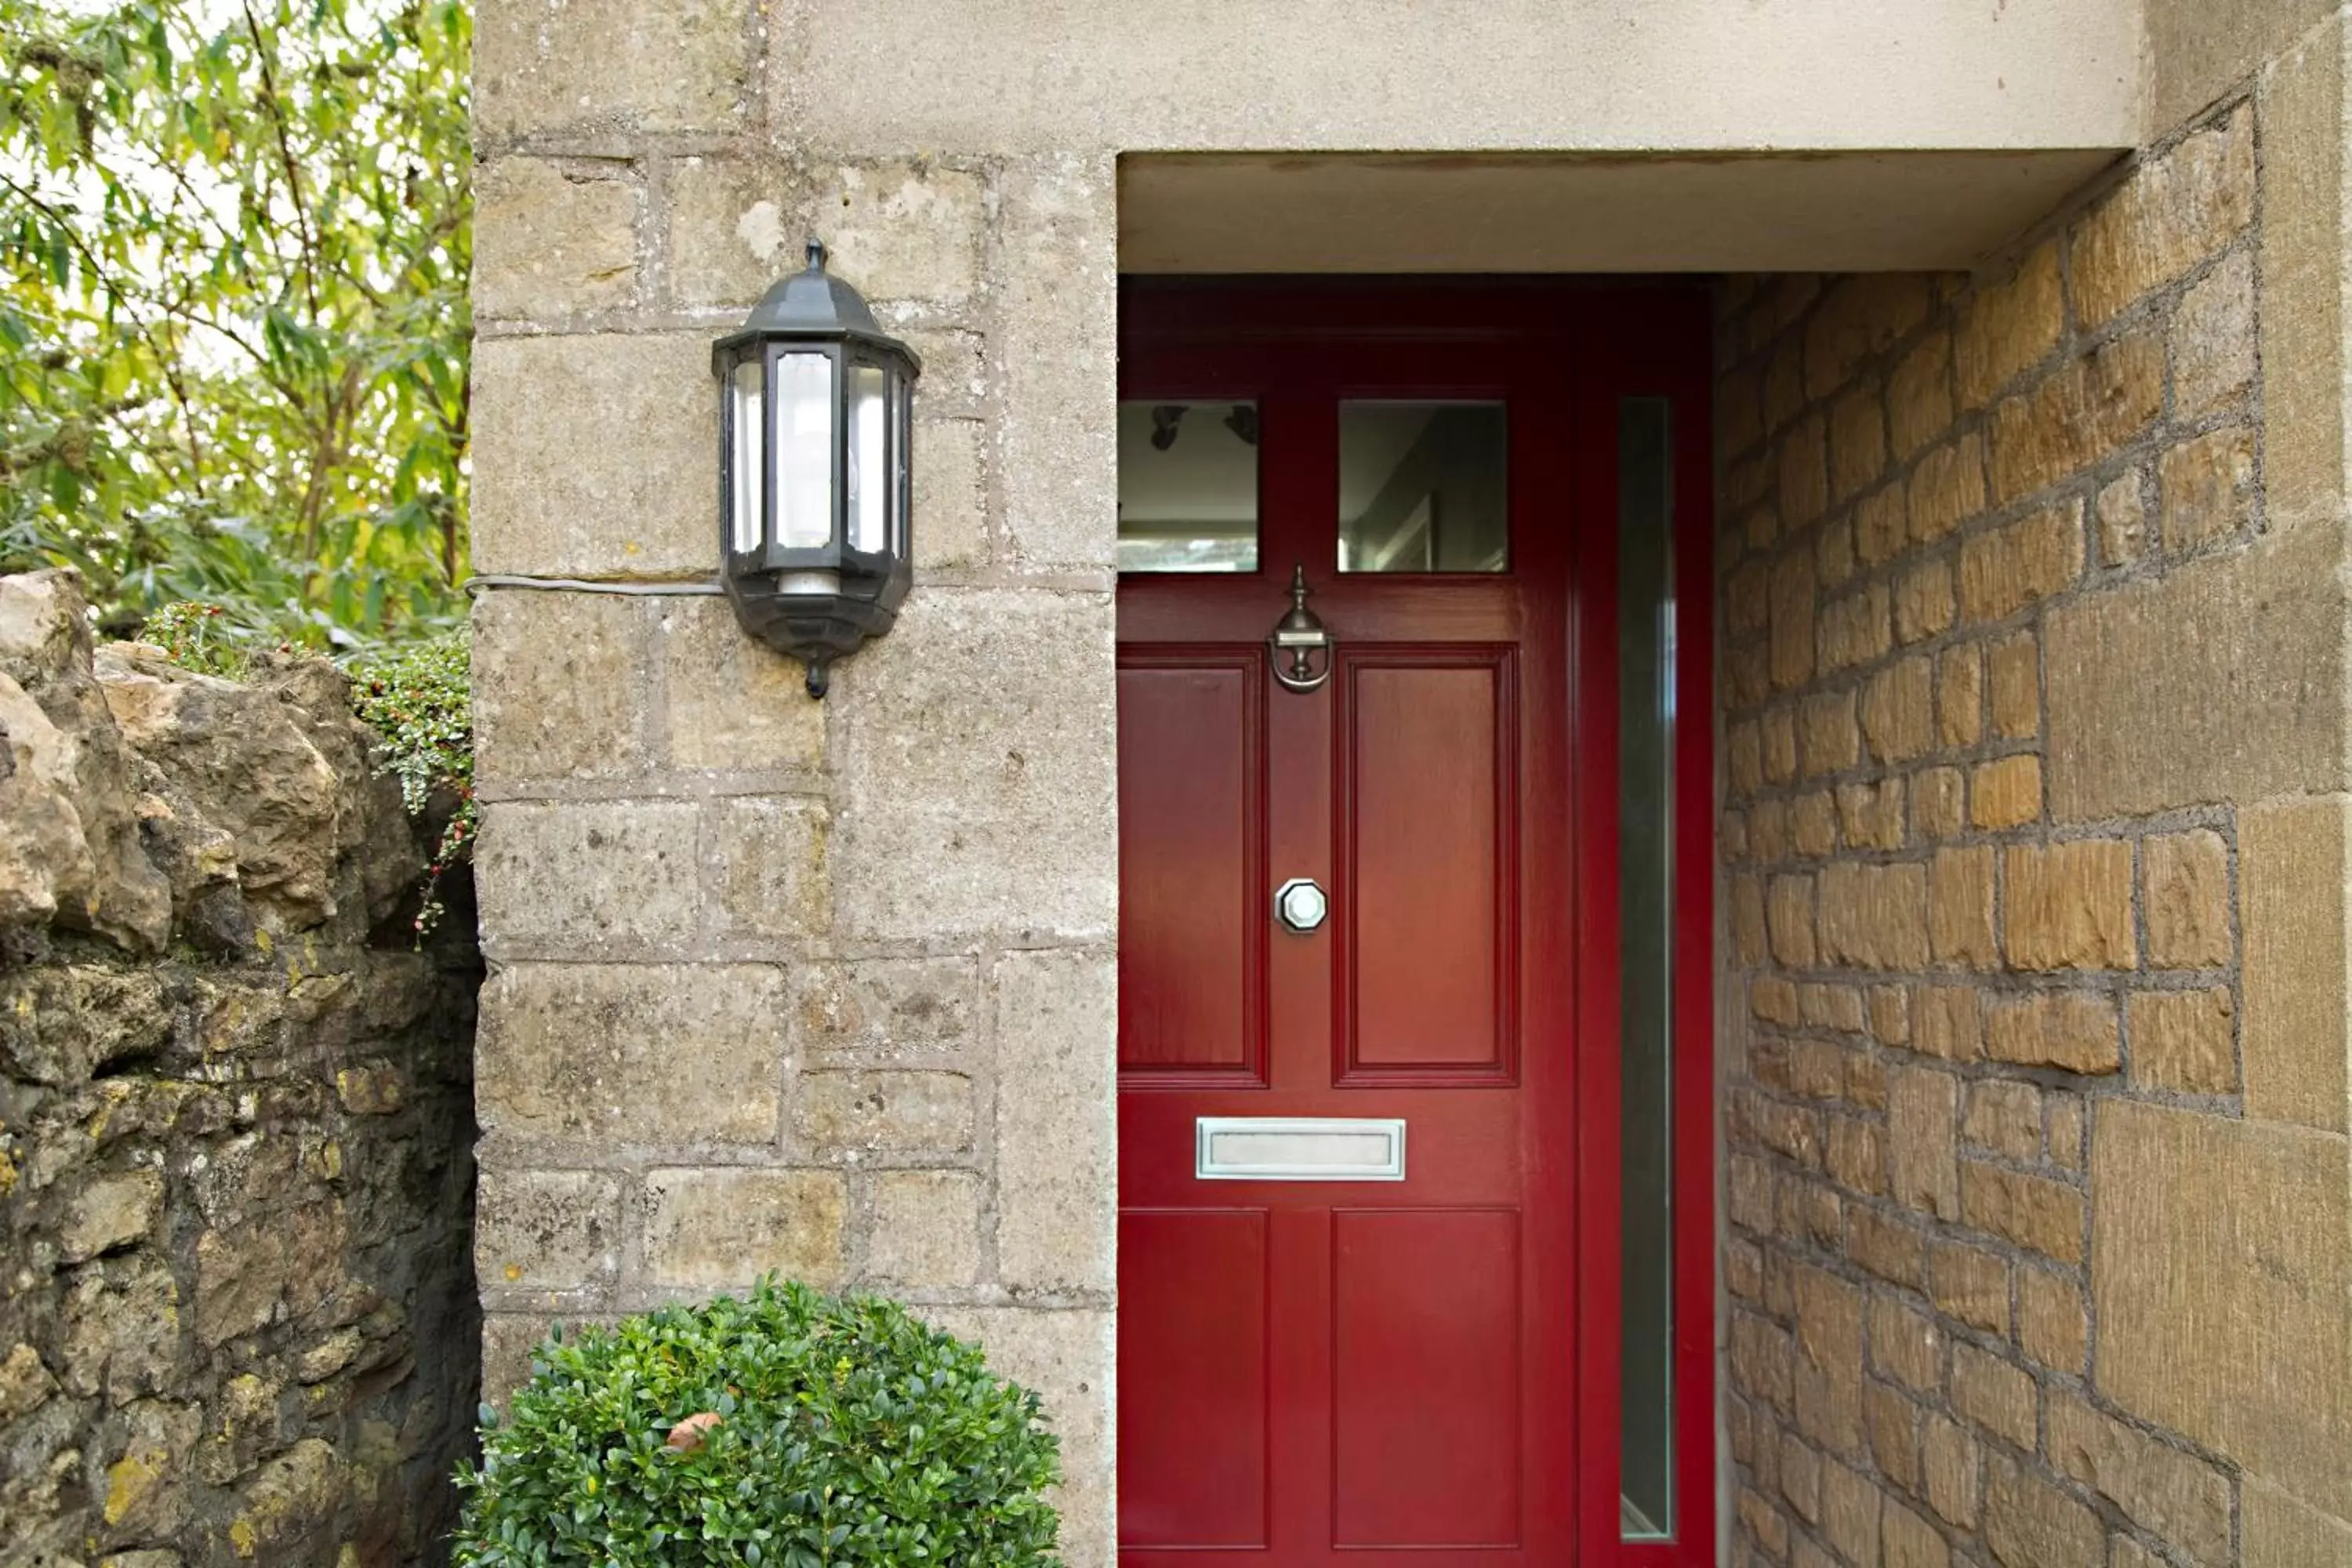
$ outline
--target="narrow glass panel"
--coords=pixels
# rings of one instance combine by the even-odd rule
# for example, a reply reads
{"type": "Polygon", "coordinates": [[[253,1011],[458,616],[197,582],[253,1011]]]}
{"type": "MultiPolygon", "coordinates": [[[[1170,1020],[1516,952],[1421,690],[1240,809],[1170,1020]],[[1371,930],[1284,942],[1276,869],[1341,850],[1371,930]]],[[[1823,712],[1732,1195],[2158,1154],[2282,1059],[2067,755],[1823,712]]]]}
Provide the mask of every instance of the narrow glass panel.
{"type": "Polygon", "coordinates": [[[1258,551],[1258,409],[1253,402],[1122,402],[1118,414],[1118,569],[1137,573],[1244,572],[1256,570],[1258,551]]]}
{"type": "Polygon", "coordinates": [[[892,461],[895,500],[891,519],[891,546],[902,560],[912,559],[909,546],[911,454],[910,449],[910,386],[902,377],[898,383],[893,405],[892,461]]]}
{"type": "Polygon", "coordinates": [[[762,366],[756,357],[737,363],[731,377],[730,458],[732,468],[732,550],[738,552],[756,552],[761,544],[766,458],[761,402],[762,366]]]}
{"type": "Polygon", "coordinates": [[[860,551],[878,552],[885,548],[885,507],[889,487],[886,453],[886,375],[879,367],[856,363],[849,367],[851,437],[847,479],[850,546],[860,551]]]}
{"type": "Polygon", "coordinates": [[[1502,403],[1342,401],[1339,412],[1339,567],[1344,573],[1493,573],[1507,568],[1506,411],[1502,403]]]}
{"type": "Polygon", "coordinates": [[[1621,773],[1619,805],[1621,953],[1622,1271],[1622,1523],[1626,1540],[1660,1539],[1674,1534],[1674,1337],[1671,1104],[1674,765],[1675,647],[1669,405],[1664,398],[1627,398],[1620,405],[1618,567],[1621,773]]]}
{"type": "Polygon", "coordinates": [[[824,548],[830,541],[834,453],[833,425],[834,397],[829,357],[819,353],[790,353],[779,355],[775,363],[773,398],[774,437],[777,459],[780,543],[791,549],[824,548]]]}

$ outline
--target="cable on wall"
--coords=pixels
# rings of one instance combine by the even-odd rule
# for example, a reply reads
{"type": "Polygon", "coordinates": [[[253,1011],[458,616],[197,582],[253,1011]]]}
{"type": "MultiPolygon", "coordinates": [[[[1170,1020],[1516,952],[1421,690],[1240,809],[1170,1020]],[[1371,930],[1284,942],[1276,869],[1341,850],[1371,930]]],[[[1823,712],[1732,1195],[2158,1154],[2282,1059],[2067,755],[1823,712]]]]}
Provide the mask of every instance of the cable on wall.
{"type": "Polygon", "coordinates": [[[484,574],[468,577],[461,586],[470,597],[487,589],[500,588],[620,595],[635,596],[719,595],[725,590],[716,580],[672,582],[650,581],[596,581],[509,574],[484,574]]]}

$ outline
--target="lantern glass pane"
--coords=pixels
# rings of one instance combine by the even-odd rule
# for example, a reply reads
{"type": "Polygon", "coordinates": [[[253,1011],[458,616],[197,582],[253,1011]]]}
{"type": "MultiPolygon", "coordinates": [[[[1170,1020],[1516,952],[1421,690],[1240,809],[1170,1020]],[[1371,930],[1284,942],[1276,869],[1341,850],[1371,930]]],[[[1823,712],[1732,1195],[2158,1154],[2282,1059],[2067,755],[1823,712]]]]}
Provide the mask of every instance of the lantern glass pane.
{"type": "Polygon", "coordinates": [[[847,475],[849,546],[861,552],[880,552],[887,547],[885,515],[890,484],[886,448],[887,408],[886,372],[876,366],[856,363],[849,367],[850,450],[847,475]]]}
{"type": "Polygon", "coordinates": [[[898,380],[894,400],[893,467],[894,500],[890,531],[892,551],[902,558],[909,554],[908,531],[911,459],[909,441],[910,421],[910,387],[903,376],[898,380]]]}
{"type": "Polygon", "coordinates": [[[760,548],[765,484],[764,422],[762,416],[762,367],[755,358],[736,363],[730,380],[731,538],[729,544],[735,552],[751,552],[760,548]]]}
{"type": "Polygon", "coordinates": [[[830,357],[823,353],[786,353],[776,357],[773,379],[774,437],[778,457],[778,541],[787,549],[821,549],[830,542],[834,452],[834,401],[830,357]]]}

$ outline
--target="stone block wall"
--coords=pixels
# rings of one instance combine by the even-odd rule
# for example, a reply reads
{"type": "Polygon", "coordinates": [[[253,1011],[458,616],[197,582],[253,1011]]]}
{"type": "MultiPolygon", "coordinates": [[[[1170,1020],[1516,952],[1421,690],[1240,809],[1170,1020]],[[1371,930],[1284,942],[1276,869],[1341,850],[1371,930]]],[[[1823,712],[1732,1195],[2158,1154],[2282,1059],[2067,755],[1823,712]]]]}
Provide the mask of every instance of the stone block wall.
{"type": "Polygon", "coordinates": [[[244,685],[188,674],[134,647],[92,649],[81,599],[67,574],[0,577],[0,1563],[14,1568],[392,1568],[446,1560],[439,1543],[455,1518],[450,1470],[470,1442],[479,1330],[468,1256],[473,993],[479,979],[462,874],[444,881],[453,907],[438,946],[413,951],[408,921],[424,861],[396,785],[378,776],[342,677],[319,662],[273,664],[244,685]]]}
{"type": "Polygon", "coordinates": [[[480,571],[650,585],[652,595],[498,589],[476,611],[482,935],[491,965],[479,1045],[480,1271],[490,1393],[510,1387],[546,1328],[746,1286],[770,1269],[828,1288],[884,1289],[984,1344],[995,1366],[1041,1391],[1066,1447],[1065,1555],[1079,1565],[1110,1560],[1116,877],[1112,634],[1116,277],[1111,153],[867,152],[812,144],[793,105],[799,17],[744,5],[495,3],[481,11],[476,563],[480,571]],[[840,663],[823,703],[803,694],[801,668],[744,636],[724,600],[689,591],[717,563],[716,401],[708,349],[801,254],[810,233],[925,363],[914,400],[916,587],[893,634],[840,663]]]}
{"type": "Polygon", "coordinates": [[[2298,362],[2333,354],[2337,303],[2307,263],[2342,122],[2311,105],[2335,88],[2342,50],[2334,23],[1979,276],[1734,279],[1719,297],[1722,849],[1729,971],[1724,1037],[1726,1363],[1734,1563],[1819,1565],[2336,1564],[2352,1552],[2352,1163],[2347,1160],[2345,596],[2340,477],[2317,458],[2338,406],[2298,362]]]}

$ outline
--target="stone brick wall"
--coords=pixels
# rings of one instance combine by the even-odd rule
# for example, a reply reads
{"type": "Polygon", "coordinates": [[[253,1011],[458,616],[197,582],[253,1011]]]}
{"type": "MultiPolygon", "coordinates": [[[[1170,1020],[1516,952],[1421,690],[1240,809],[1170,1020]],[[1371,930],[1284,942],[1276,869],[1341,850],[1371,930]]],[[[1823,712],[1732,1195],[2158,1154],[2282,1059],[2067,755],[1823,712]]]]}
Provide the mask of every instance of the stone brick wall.
{"type": "Polygon", "coordinates": [[[2312,1564],[2352,1562],[2352,1195],[2345,1148],[2343,530],[2340,503],[2287,483],[2310,422],[2278,380],[2311,316],[2295,224],[2330,192],[2309,177],[2311,77],[2342,58],[2326,40],[2261,77],[1979,276],[1733,279],[1721,291],[1719,416],[1724,903],[1731,968],[1724,1042],[1727,1437],[1738,1564],[2312,1564]]]}
{"type": "MultiPolygon", "coordinates": [[[[1115,271],[1110,154],[865,153],[810,146],[786,100],[797,68],[764,61],[757,6],[590,4],[560,13],[507,0],[481,15],[476,563],[482,572],[636,582],[653,596],[495,590],[476,611],[483,936],[491,964],[479,1046],[480,1270],[490,1392],[510,1387],[546,1327],[742,1287],[772,1269],[825,1287],[884,1289],[984,1344],[995,1366],[1041,1391],[1066,1446],[1065,1552],[1074,1565],[1109,1561],[1115,894],[1112,616],[1115,271]],[[716,564],[716,404],[708,348],[780,273],[796,268],[808,233],[925,362],[915,396],[917,585],[892,635],[838,665],[824,702],[804,695],[800,668],[745,637],[722,599],[679,591],[716,564]]],[[[782,52],[801,22],[778,13],[766,44],[782,52]]]]}
{"type": "Polygon", "coordinates": [[[449,1472],[470,1439],[479,1332],[468,1256],[471,1005],[478,976],[461,875],[441,945],[413,952],[407,917],[424,861],[395,785],[376,776],[341,676],[316,662],[272,666],[246,686],[189,675],[135,647],[93,649],[72,578],[41,574],[0,579],[0,1563],[14,1568],[383,1568],[446,1560],[436,1545],[454,1518],[449,1472]]]}

